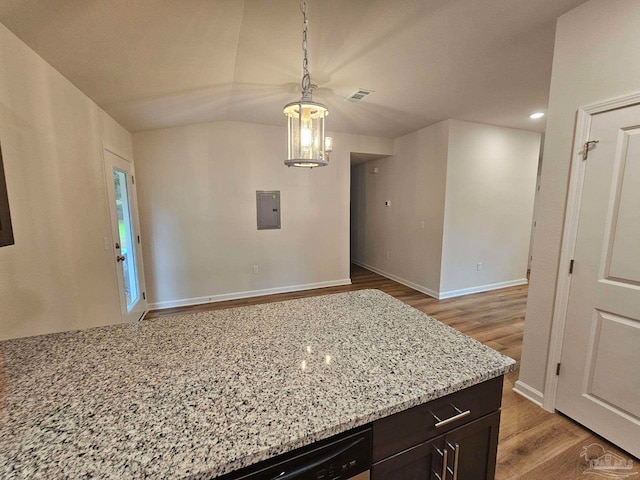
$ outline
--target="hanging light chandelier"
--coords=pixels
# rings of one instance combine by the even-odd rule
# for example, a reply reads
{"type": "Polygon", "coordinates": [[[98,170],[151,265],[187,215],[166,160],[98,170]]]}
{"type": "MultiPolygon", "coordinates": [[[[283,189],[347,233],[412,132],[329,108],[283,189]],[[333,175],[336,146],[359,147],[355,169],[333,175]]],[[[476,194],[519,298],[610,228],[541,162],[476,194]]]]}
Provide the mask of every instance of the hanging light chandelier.
{"type": "Polygon", "coordinates": [[[284,164],[288,166],[313,168],[328,165],[330,152],[333,146],[331,137],[325,137],[325,119],[329,112],[325,105],[312,100],[312,91],[315,86],[311,84],[311,80],[308,65],[307,37],[308,25],[308,0],[301,0],[300,6],[303,16],[303,38],[302,43],[303,55],[302,98],[298,101],[287,104],[284,108],[284,113],[287,118],[288,126],[288,156],[284,164]]]}

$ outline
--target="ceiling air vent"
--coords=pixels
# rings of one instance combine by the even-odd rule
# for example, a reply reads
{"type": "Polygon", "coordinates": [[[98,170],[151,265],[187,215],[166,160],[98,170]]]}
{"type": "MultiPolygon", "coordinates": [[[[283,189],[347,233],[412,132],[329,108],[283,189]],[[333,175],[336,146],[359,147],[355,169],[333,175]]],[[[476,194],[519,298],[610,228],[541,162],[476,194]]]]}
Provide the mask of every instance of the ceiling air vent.
{"type": "Polygon", "coordinates": [[[373,91],[364,89],[359,89],[354,92],[348,97],[347,96],[347,100],[354,102],[356,102],[360,101],[372,93],[373,93],[373,91]]]}

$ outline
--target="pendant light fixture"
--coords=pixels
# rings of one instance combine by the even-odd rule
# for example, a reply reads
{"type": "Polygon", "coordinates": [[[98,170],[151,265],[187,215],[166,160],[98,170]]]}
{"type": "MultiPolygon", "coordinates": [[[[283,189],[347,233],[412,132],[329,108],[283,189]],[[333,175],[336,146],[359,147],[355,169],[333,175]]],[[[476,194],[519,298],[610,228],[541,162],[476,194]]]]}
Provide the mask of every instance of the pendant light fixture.
{"type": "Polygon", "coordinates": [[[325,137],[325,117],[329,114],[326,105],[312,101],[312,90],[316,86],[312,85],[308,66],[307,37],[308,25],[308,0],[301,0],[300,6],[303,16],[303,38],[302,43],[303,55],[302,98],[298,101],[287,104],[283,109],[288,122],[288,156],[284,164],[288,166],[313,168],[328,165],[329,159],[328,157],[333,145],[331,137],[325,137]]]}

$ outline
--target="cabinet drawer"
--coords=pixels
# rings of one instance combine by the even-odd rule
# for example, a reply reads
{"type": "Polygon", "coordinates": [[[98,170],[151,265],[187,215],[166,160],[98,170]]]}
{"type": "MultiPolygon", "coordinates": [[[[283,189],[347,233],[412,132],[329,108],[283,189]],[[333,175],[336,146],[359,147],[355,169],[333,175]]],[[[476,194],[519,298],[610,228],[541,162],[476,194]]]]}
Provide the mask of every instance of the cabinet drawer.
{"type": "Polygon", "coordinates": [[[376,462],[433,438],[472,420],[479,418],[500,408],[503,380],[502,376],[490,380],[388,417],[373,422],[373,461],[376,462]]]}

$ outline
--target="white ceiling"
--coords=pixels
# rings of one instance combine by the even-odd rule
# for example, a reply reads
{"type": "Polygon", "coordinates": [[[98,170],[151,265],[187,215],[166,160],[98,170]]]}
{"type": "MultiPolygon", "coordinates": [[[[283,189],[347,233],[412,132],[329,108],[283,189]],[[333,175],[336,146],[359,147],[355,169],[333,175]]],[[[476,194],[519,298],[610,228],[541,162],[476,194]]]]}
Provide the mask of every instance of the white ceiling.
{"type": "MultiPolygon", "coordinates": [[[[281,106],[299,98],[301,71],[301,14],[296,0],[0,0],[0,21],[127,128],[136,131],[208,121],[232,120],[285,125],[281,106]]],[[[312,0],[310,8],[310,65],[312,81],[319,86],[313,98],[329,105],[328,128],[333,131],[395,137],[448,118],[452,118],[539,131],[544,130],[544,120],[531,121],[527,114],[546,109],[554,42],[555,18],[586,0],[312,0]],[[359,104],[344,99],[359,87],[376,91],[359,104]]]]}

